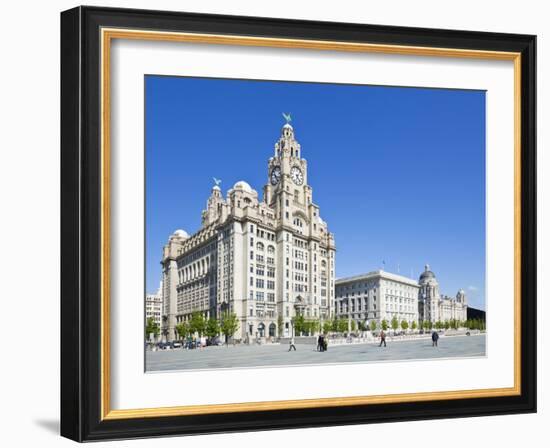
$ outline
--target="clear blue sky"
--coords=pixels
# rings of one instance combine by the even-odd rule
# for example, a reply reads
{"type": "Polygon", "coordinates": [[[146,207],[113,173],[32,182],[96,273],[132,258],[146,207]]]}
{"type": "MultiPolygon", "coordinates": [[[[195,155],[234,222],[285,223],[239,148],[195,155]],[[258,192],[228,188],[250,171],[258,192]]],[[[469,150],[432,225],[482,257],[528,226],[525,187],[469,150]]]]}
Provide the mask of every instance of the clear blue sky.
{"type": "Polygon", "coordinates": [[[313,188],[313,199],[320,207],[321,215],[334,234],[337,247],[336,274],[340,278],[384,267],[389,271],[417,278],[428,262],[439,280],[441,293],[455,295],[460,286],[465,289],[472,306],[485,309],[485,91],[477,91],[305,83],[146,76],[146,291],[155,291],[161,276],[160,263],[162,247],[171,233],[180,228],[191,234],[200,229],[201,215],[213,185],[212,176],[222,179],[223,195],[237,180],[245,180],[260,193],[267,180],[267,163],[284,122],[281,112],[291,112],[296,136],[302,147],[302,156],[308,160],[309,183],[313,188]]]}

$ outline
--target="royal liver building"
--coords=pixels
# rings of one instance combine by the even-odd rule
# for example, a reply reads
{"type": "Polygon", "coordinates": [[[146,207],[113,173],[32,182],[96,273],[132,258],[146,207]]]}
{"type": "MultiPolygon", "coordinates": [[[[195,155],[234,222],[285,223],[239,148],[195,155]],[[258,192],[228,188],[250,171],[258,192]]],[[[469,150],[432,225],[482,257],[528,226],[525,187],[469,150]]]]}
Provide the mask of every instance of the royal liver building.
{"type": "Polygon", "coordinates": [[[308,182],[307,161],[301,157],[301,149],[287,115],[287,120],[275,145],[274,154],[268,161],[267,179],[262,198],[244,181],[237,182],[224,198],[217,179],[202,215],[202,228],[191,237],[181,229],[171,235],[163,251],[163,303],[162,332],[167,341],[176,338],[175,325],[188,319],[194,311],[202,312],[206,318],[213,317],[219,318],[224,311],[236,313],[241,325],[234,337],[239,340],[261,337],[287,336],[292,334],[293,318],[300,313],[307,319],[326,320],[334,316],[335,238],[321,218],[318,205],[313,202],[313,191],[308,182]]]}

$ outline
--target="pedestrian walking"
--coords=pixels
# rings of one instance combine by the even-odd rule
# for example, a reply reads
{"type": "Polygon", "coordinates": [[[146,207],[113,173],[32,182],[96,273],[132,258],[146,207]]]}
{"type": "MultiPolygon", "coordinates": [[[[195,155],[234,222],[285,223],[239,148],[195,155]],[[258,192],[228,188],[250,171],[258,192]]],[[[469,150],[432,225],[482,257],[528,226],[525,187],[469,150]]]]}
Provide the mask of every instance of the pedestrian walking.
{"type": "Polygon", "coordinates": [[[296,347],[294,342],[294,338],[293,336],[290,340],[289,345],[289,350],[288,348],[289,353],[292,349],[295,351],[296,351],[296,347]]]}
{"type": "Polygon", "coordinates": [[[385,348],[386,346],[386,335],[384,331],[382,330],[380,334],[380,342],[379,347],[383,346],[381,345],[383,344],[385,348]]]}
{"type": "Polygon", "coordinates": [[[432,334],[432,347],[437,347],[438,345],[438,343],[439,335],[437,331],[433,331],[432,334]]]}
{"type": "Polygon", "coordinates": [[[325,340],[324,335],[320,335],[319,338],[319,348],[321,352],[324,352],[325,350],[325,340]]]}
{"type": "Polygon", "coordinates": [[[317,351],[322,351],[322,335],[320,335],[318,336],[317,345],[317,351]]]}

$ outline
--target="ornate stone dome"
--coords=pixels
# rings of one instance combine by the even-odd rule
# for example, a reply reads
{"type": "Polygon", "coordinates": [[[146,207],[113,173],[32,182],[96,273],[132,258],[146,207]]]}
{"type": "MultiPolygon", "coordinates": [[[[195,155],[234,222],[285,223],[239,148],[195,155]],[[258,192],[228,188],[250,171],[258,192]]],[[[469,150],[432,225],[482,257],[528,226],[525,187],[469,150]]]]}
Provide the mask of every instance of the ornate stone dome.
{"type": "Polygon", "coordinates": [[[251,187],[247,182],[241,180],[234,184],[233,189],[236,190],[241,190],[245,191],[249,193],[253,193],[254,191],[251,187]]]}
{"type": "Polygon", "coordinates": [[[189,238],[189,236],[187,232],[181,229],[179,229],[175,231],[172,236],[185,238],[189,238]]]}
{"type": "Polygon", "coordinates": [[[436,281],[436,277],[434,273],[430,270],[430,267],[427,263],[425,266],[425,271],[421,274],[419,279],[419,283],[425,283],[431,280],[432,280],[436,281]]]}

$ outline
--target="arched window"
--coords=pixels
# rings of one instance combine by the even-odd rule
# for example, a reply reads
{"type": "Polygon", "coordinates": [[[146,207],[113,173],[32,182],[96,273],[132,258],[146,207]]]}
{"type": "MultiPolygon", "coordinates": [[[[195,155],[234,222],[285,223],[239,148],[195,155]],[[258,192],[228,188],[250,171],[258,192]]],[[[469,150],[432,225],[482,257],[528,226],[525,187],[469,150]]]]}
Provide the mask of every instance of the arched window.
{"type": "Polygon", "coordinates": [[[269,245],[267,249],[269,255],[270,254],[274,254],[275,250],[274,246],[270,245],[269,245]]]}
{"type": "Polygon", "coordinates": [[[259,242],[258,242],[256,247],[258,251],[263,251],[264,249],[264,247],[263,243],[259,242]]]}

